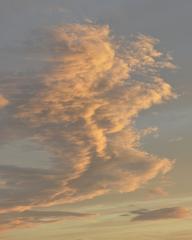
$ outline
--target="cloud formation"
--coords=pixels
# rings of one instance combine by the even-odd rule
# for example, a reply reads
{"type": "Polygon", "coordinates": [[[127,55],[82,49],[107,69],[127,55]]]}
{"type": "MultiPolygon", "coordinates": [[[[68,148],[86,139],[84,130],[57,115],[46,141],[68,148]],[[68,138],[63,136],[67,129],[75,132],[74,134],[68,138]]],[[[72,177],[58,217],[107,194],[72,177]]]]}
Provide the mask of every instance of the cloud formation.
{"type": "Polygon", "coordinates": [[[0,94],[0,108],[2,108],[6,106],[7,104],[8,106],[8,100],[0,94]]]}
{"type": "Polygon", "coordinates": [[[165,208],[154,210],[149,210],[143,209],[145,210],[139,210],[133,211],[130,213],[138,215],[136,217],[132,218],[132,221],[150,221],[166,219],[181,219],[186,218],[191,216],[191,212],[189,209],[180,207],[172,207],[170,208],[165,208]]]}
{"type": "Polygon", "coordinates": [[[129,192],[134,191],[160,174],[164,175],[172,169],[173,161],[155,156],[140,149],[139,142],[144,133],[151,132],[151,128],[139,132],[134,126],[135,119],[141,111],[149,108],[155,104],[160,104],[175,97],[171,87],[166,81],[161,78],[159,73],[160,69],[174,69],[170,56],[160,53],[155,47],[158,41],[148,36],[140,35],[128,43],[123,43],[112,37],[109,27],[88,23],[86,24],[69,24],[44,31],[33,46],[35,51],[48,55],[49,66],[36,76],[21,76],[13,91],[6,91],[8,82],[2,82],[2,88],[11,100],[11,105],[2,121],[2,134],[8,139],[17,139],[27,137],[45,147],[52,157],[52,167],[48,169],[28,168],[23,168],[16,166],[0,166],[0,180],[4,183],[0,189],[0,211],[2,215],[11,212],[21,212],[35,208],[67,203],[88,199],[114,191],[121,192],[129,192]]]}
{"type": "Polygon", "coordinates": [[[0,215],[1,216],[0,223],[0,231],[5,231],[9,229],[21,227],[25,226],[26,227],[32,227],[35,225],[45,223],[51,223],[61,221],[65,219],[81,219],[94,216],[94,214],[81,213],[75,212],[54,211],[43,211],[31,210],[33,211],[14,212],[10,214],[6,213],[0,215]]]}
{"type": "Polygon", "coordinates": [[[168,195],[168,194],[167,190],[166,192],[164,188],[160,187],[156,187],[151,189],[150,189],[148,193],[148,197],[150,198],[157,197],[164,197],[168,195]]]}

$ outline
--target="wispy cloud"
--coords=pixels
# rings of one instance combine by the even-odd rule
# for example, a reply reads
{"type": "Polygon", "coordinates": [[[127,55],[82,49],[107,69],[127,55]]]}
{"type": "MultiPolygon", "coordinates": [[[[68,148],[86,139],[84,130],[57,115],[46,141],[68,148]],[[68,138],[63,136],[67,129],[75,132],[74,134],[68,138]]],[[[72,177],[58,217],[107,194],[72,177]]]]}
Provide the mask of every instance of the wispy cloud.
{"type": "Polygon", "coordinates": [[[173,161],[161,158],[146,152],[139,147],[141,137],[149,131],[140,132],[133,127],[135,119],[141,111],[175,97],[171,87],[166,81],[161,78],[159,72],[161,68],[174,68],[170,57],[162,54],[155,47],[158,41],[148,36],[140,35],[128,43],[122,43],[112,37],[108,26],[101,26],[89,23],[85,24],[69,24],[45,31],[36,40],[33,45],[34,51],[45,53],[49,56],[49,67],[33,77],[28,75],[20,76],[12,82],[14,89],[7,91],[7,84],[3,82],[2,87],[10,100],[10,107],[1,123],[1,132],[7,140],[12,139],[17,139],[26,137],[43,145],[49,152],[52,157],[53,167],[46,170],[31,168],[22,168],[14,166],[0,166],[0,178],[4,184],[0,191],[0,210],[2,214],[20,212],[38,207],[45,207],[88,199],[114,191],[123,192],[129,192],[134,191],[158,175],[163,175],[170,171],[173,165],[173,161]],[[137,81],[133,79],[134,73],[141,78],[137,81]]]}
{"type": "Polygon", "coordinates": [[[170,144],[171,143],[175,143],[180,142],[184,140],[184,138],[180,136],[180,137],[173,138],[169,139],[170,144]]]}
{"type": "Polygon", "coordinates": [[[136,217],[132,218],[132,221],[150,221],[166,219],[181,219],[186,218],[191,216],[191,212],[188,208],[178,207],[172,207],[170,208],[165,208],[153,210],[146,210],[148,209],[140,210],[136,210],[131,212],[131,213],[136,215],[136,217]]]}
{"type": "Polygon", "coordinates": [[[61,221],[67,219],[81,219],[89,217],[96,216],[93,214],[74,212],[54,211],[49,211],[31,210],[33,211],[29,211],[17,212],[0,214],[0,230],[3,231],[17,227],[24,227],[22,226],[28,227],[32,227],[35,225],[42,223],[51,223],[61,221]]]}
{"type": "Polygon", "coordinates": [[[148,191],[148,196],[149,198],[158,197],[164,197],[168,195],[168,193],[164,188],[160,187],[156,187],[151,189],[148,191]]]}

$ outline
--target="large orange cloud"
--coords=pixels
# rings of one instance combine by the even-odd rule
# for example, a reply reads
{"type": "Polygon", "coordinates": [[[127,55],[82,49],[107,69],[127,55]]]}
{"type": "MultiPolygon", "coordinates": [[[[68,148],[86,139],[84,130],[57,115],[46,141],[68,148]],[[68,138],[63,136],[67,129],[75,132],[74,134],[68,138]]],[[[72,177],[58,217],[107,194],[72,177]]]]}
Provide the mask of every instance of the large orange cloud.
{"type": "MultiPolygon", "coordinates": [[[[111,35],[109,27],[90,24],[69,24],[47,31],[38,43],[38,48],[49,54],[49,68],[41,73],[34,82],[34,86],[38,83],[38,87],[33,87],[30,93],[31,83],[27,94],[19,93],[12,104],[13,112],[8,112],[15,124],[28,136],[45,146],[52,156],[53,167],[45,170],[39,169],[30,169],[13,166],[0,166],[0,175],[4,184],[2,191],[3,198],[0,202],[1,213],[12,211],[21,211],[36,207],[42,207],[88,199],[113,191],[124,192],[134,191],[159,174],[165,174],[172,169],[173,161],[152,155],[139,148],[139,143],[143,133],[134,128],[135,119],[141,111],[149,108],[155,104],[159,104],[175,96],[170,85],[160,77],[159,72],[160,68],[174,68],[170,57],[164,55],[154,48],[158,40],[146,36],[140,35],[128,43],[117,42],[111,35]],[[9,193],[13,186],[16,186],[16,191],[9,193]],[[134,80],[134,75],[137,75],[139,80],[134,80]]],[[[22,81],[18,86],[22,87],[22,81]]]]}

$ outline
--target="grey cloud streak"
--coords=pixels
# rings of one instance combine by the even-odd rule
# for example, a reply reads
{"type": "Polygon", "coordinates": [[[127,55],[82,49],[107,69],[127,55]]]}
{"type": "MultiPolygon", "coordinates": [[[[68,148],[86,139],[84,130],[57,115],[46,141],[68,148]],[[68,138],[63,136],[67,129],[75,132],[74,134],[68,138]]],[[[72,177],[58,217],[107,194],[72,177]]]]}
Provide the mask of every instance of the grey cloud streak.
{"type": "Polygon", "coordinates": [[[146,210],[148,209],[140,210],[133,211],[130,213],[138,215],[136,217],[132,218],[132,221],[150,221],[168,219],[183,219],[191,216],[191,212],[189,209],[181,207],[172,207],[170,208],[165,208],[153,210],[146,210]]]}
{"type": "MultiPolygon", "coordinates": [[[[155,104],[160,104],[175,97],[171,87],[166,81],[161,78],[159,73],[160,69],[174,69],[170,56],[160,53],[155,47],[158,41],[148,36],[140,35],[128,43],[123,43],[112,38],[109,27],[90,24],[67,24],[50,30],[44,30],[40,37],[35,40],[32,49],[48,56],[46,60],[50,65],[42,72],[32,77],[28,75],[5,80],[1,82],[1,92],[6,95],[10,104],[3,108],[3,117],[1,121],[1,134],[7,142],[10,140],[28,138],[44,146],[52,157],[52,168],[47,170],[32,168],[24,168],[13,166],[0,166],[0,188],[0,214],[23,212],[38,207],[46,207],[88,199],[114,191],[121,192],[132,192],[160,174],[165,174],[171,170],[174,162],[168,159],[163,159],[146,152],[138,146],[143,133],[135,129],[134,124],[135,119],[141,111],[149,108],[155,104]],[[140,75],[141,80],[133,80],[133,74],[140,75]]],[[[144,132],[148,132],[147,128],[144,132]]]]}

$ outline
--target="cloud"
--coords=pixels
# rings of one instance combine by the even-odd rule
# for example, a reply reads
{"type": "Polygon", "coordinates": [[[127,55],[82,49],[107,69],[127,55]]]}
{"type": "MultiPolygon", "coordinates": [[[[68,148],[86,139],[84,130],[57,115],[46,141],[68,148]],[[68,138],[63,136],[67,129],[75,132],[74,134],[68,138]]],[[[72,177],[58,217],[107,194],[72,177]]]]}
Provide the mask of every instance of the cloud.
{"type": "Polygon", "coordinates": [[[1,122],[1,133],[7,141],[27,138],[38,143],[50,152],[52,167],[48,169],[26,168],[0,165],[0,180],[4,183],[0,191],[0,210],[2,214],[17,212],[21,212],[35,208],[75,202],[88,199],[114,191],[119,192],[133,192],[160,174],[165,175],[172,169],[174,162],[151,154],[140,148],[140,139],[152,130],[139,132],[135,127],[134,123],[140,112],[151,107],[155,104],[160,104],[175,97],[170,85],[160,77],[160,70],[174,68],[170,57],[163,54],[156,49],[157,40],[147,36],[139,35],[126,44],[112,37],[109,26],[102,26],[89,23],[86,24],[70,24],[46,30],[34,37],[31,46],[33,51],[50,56],[46,60],[48,67],[44,68],[41,73],[30,75],[19,75],[8,81],[2,81],[2,89],[12,101],[10,106],[1,122]],[[136,74],[139,80],[133,79],[136,74]]]}
{"type": "Polygon", "coordinates": [[[177,138],[173,138],[169,139],[169,143],[176,143],[184,140],[184,138],[182,137],[175,137],[177,138]]]}
{"type": "Polygon", "coordinates": [[[8,102],[9,103],[7,99],[5,98],[0,94],[0,109],[6,106],[7,104],[8,106],[8,102]]]}
{"type": "Polygon", "coordinates": [[[74,212],[54,211],[47,211],[33,210],[31,211],[15,212],[10,214],[6,213],[2,214],[0,214],[0,229],[1,231],[5,231],[9,229],[21,227],[25,226],[26,227],[32,227],[35,225],[45,223],[51,223],[65,220],[66,219],[81,219],[89,217],[96,216],[93,214],[74,212]]]}
{"type": "Polygon", "coordinates": [[[164,197],[168,195],[168,194],[167,190],[166,192],[164,188],[160,187],[156,187],[151,189],[150,189],[148,193],[148,197],[150,198],[157,197],[164,197]]]}
{"type": "Polygon", "coordinates": [[[154,210],[149,210],[143,209],[145,210],[139,210],[133,211],[130,213],[138,215],[136,217],[132,218],[132,221],[150,221],[168,219],[182,219],[191,216],[191,212],[189,209],[181,207],[173,207],[169,208],[165,208],[154,210]]]}

